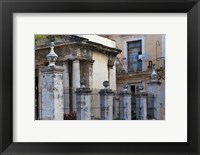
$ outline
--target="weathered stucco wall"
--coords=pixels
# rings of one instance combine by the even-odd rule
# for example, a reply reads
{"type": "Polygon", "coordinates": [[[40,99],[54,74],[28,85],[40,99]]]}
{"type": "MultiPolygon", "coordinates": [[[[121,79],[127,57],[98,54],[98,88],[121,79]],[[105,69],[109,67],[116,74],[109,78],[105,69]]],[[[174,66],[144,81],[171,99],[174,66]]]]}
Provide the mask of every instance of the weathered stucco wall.
{"type": "MultiPolygon", "coordinates": [[[[156,63],[155,61],[156,59],[156,41],[159,41],[160,45],[161,46],[157,46],[157,58],[163,57],[162,56],[162,35],[146,35],[145,38],[145,52],[147,52],[149,56],[148,60],[145,63],[146,68],[145,66],[146,69],[148,65],[148,61],[150,60],[154,62],[152,63],[156,63]]],[[[159,66],[163,65],[161,63],[161,59],[157,59],[157,62],[158,66],[159,66]]]]}
{"type": "MultiPolygon", "coordinates": [[[[156,41],[158,40],[160,44],[160,46],[157,46],[157,57],[161,57],[165,55],[161,53],[164,53],[165,51],[165,35],[157,34],[154,34],[150,35],[110,35],[109,38],[115,40],[116,42],[116,47],[122,50],[122,51],[118,56],[120,59],[121,61],[124,57],[127,58],[127,54],[126,43],[127,41],[142,40],[143,42],[143,46],[142,48],[143,52],[147,52],[148,54],[148,60],[144,61],[143,62],[143,70],[146,70],[148,65],[148,61],[150,60],[154,62],[152,63],[155,63],[156,55],[156,41]]],[[[161,60],[158,60],[158,65],[161,66],[161,60]]]]}
{"type": "Polygon", "coordinates": [[[97,43],[102,44],[109,47],[115,48],[116,46],[116,42],[106,38],[102,37],[98,35],[76,35],[78,36],[89,39],[89,40],[97,43]]]}
{"type": "Polygon", "coordinates": [[[95,52],[93,54],[93,60],[95,60],[95,62],[93,64],[93,88],[96,89],[100,89],[104,88],[103,86],[103,82],[106,80],[108,80],[108,65],[107,67],[108,61],[108,57],[107,55],[95,52]]]}
{"type": "Polygon", "coordinates": [[[93,52],[93,60],[95,60],[95,62],[93,64],[93,80],[92,99],[92,103],[91,107],[95,107],[91,109],[92,119],[99,119],[100,117],[100,98],[99,91],[104,88],[103,86],[103,82],[106,80],[108,80],[108,65],[107,67],[108,61],[108,57],[107,55],[95,52],[93,52]]]}

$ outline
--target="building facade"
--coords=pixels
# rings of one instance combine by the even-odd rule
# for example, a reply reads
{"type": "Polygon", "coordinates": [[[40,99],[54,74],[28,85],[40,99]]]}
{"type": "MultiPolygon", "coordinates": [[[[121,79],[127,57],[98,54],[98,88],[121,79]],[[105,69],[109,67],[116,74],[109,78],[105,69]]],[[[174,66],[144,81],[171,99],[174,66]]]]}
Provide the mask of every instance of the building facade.
{"type": "MultiPolygon", "coordinates": [[[[77,111],[76,102],[76,94],[75,92],[77,88],[80,88],[80,82],[83,77],[86,81],[86,87],[90,88],[93,94],[92,97],[92,107],[100,107],[100,101],[98,91],[103,88],[102,83],[107,80],[109,83],[109,88],[116,91],[116,78],[115,57],[122,51],[116,48],[115,42],[103,37],[95,35],[90,36],[90,35],[81,36],[73,35],[55,35],[53,38],[54,44],[55,42],[54,50],[58,57],[56,64],[57,66],[61,66],[64,68],[63,75],[64,97],[64,114],[68,114],[71,112],[77,111]],[[96,42],[93,40],[97,40],[96,42]]],[[[38,39],[35,46],[35,88],[36,96],[35,94],[36,104],[36,118],[41,119],[42,111],[42,84],[41,82],[43,77],[42,76],[41,71],[43,67],[49,65],[46,57],[50,51],[50,44],[52,37],[50,36],[46,36],[45,39],[38,39]]],[[[100,110],[93,110],[93,117],[98,118],[100,117],[100,110]]]]}
{"type": "MultiPolygon", "coordinates": [[[[143,35],[104,35],[104,37],[108,38],[116,42],[116,47],[123,51],[117,55],[116,65],[116,69],[117,73],[116,80],[117,90],[119,91],[123,89],[124,82],[128,84],[128,89],[134,94],[138,93],[140,86],[144,86],[143,91],[148,91],[148,83],[151,77],[152,69],[154,64],[158,75],[158,79],[161,83],[160,87],[161,87],[160,91],[161,91],[160,95],[161,113],[161,119],[165,119],[165,34],[152,34],[150,35],[146,34],[143,35]]],[[[136,102],[134,98],[132,98],[132,103],[136,102]]]]}
{"type": "Polygon", "coordinates": [[[36,119],[63,119],[66,115],[69,120],[71,116],[76,115],[78,120],[97,119],[119,119],[126,120],[135,119],[144,120],[151,119],[165,120],[165,35],[160,35],[53,35],[55,36],[48,35],[41,39],[37,39],[35,47],[35,88],[36,110],[36,119]],[[55,57],[56,65],[50,63],[54,63],[55,57]]]}

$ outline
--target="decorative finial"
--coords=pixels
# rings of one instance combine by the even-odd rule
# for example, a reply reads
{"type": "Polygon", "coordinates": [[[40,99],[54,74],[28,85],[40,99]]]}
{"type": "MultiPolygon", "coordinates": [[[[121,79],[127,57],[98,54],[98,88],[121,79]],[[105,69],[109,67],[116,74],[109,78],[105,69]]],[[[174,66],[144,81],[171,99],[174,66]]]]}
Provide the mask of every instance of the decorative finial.
{"type": "Polygon", "coordinates": [[[86,81],[85,77],[82,77],[80,81],[81,87],[81,88],[85,88],[86,86],[86,81]]]}
{"type": "Polygon", "coordinates": [[[158,79],[158,77],[156,71],[155,65],[153,65],[153,69],[151,75],[151,81],[157,81],[158,79]]]}
{"type": "Polygon", "coordinates": [[[55,66],[55,62],[56,62],[58,56],[54,51],[54,45],[55,47],[54,41],[51,41],[51,48],[50,46],[51,50],[50,53],[47,55],[47,59],[49,63],[48,67],[49,66],[55,66]]]}
{"type": "Polygon", "coordinates": [[[128,90],[128,83],[125,83],[123,87],[124,92],[127,92],[128,90]]]}
{"type": "Polygon", "coordinates": [[[106,89],[108,89],[109,85],[109,81],[105,81],[104,80],[103,85],[105,88],[106,89]]]}
{"type": "Polygon", "coordinates": [[[139,91],[145,90],[144,89],[144,88],[143,84],[139,86],[138,87],[139,91]]]}

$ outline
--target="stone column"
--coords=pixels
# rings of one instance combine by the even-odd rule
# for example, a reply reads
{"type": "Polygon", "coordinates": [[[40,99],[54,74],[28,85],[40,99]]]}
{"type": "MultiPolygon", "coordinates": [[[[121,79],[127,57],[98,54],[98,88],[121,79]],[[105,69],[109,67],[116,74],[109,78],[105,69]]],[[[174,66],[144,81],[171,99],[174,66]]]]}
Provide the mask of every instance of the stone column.
{"type": "Polygon", "coordinates": [[[136,94],[136,119],[139,120],[146,120],[147,118],[147,98],[148,94],[145,92],[140,92],[136,94]]]}
{"type": "Polygon", "coordinates": [[[100,114],[101,120],[113,120],[113,96],[114,92],[110,89],[108,88],[109,84],[109,82],[108,81],[104,81],[103,84],[105,88],[100,90],[99,92],[100,96],[100,102],[101,112],[100,114]]]}
{"type": "Polygon", "coordinates": [[[151,80],[147,83],[148,85],[148,92],[149,94],[153,94],[154,96],[154,101],[152,105],[153,107],[152,106],[153,112],[153,119],[159,120],[160,119],[160,115],[161,99],[161,93],[160,95],[161,91],[161,83],[162,82],[158,81],[157,76],[156,69],[155,71],[155,66],[153,66],[153,70],[151,76],[151,80]]]}
{"type": "Polygon", "coordinates": [[[91,120],[91,93],[92,91],[88,88],[85,87],[85,83],[87,82],[83,81],[81,85],[81,88],[77,88],[76,91],[76,101],[77,113],[76,111],[77,120],[91,120]]]}
{"type": "Polygon", "coordinates": [[[120,107],[119,102],[120,104],[119,99],[119,95],[118,94],[114,94],[113,101],[113,119],[119,119],[120,115],[119,117],[120,111],[120,107]]]}
{"type": "Polygon", "coordinates": [[[75,92],[77,88],[80,88],[80,61],[78,60],[73,60],[73,66],[72,70],[73,69],[72,73],[73,79],[72,78],[73,83],[72,81],[73,93],[73,102],[72,107],[73,105],[73,111],[76,111],[76,94],[75,92]]]}
{"type": "Polygon", "coordinates": [[[93,89],[93,63],[89,63],[89,88],[92,89],[93,89]]]}
{"type": "MultiPolygon", "coordinates": [[[[89,87],[92,91],[91,98],[91,107],[95,107],[98,102],[96,103],[94,102],[95,98],[95,95],[94,94],[96,90],[94,90],[93,85],[93,64],[94,60],[93,62],[89,62],[88,66],[89,64],[88,68],[89,66],[89,75],[88,73],[89,77],[89,81],[88,79],[89,83],[89,87]]],[[[93,112],[94,114],[94,109],[91,110],[91,115],[94,116],[94,115],[93,112]]]]}
{"type": "Polygon", "coordinates": [[[38,119],[41,120],[42,112],[42,76],[41,67],[39,67],[38,70],[38,119]]]}
{"type": "Polygon", "coordinates": [[[108,75],[109,87],[110,89],[114,89],[115,91],[116,87],[116,77],[115,62],[115,56],[113,55],[109,55],[108,58],[108,75]]]}
{"type": "Polygon", "coordinates": [[[124,89],[122,92],[120,92],[119,96],[120,94],[120,120],[131,120],[131,94],[128,90],[128,85],[126,85],[125,84],[124,89]]]}
{"type": "Polygon", "coordinates": [[[70,113],[69,98],[69,72],[68,65],[68,61],[64,61],[66,62],[63,62],[63,69],[64,67],[63,75],[63,79],[64,93],[64,112],[65,114],[69,114],[70,113]]]}
{"type": "Polygon", "coordinates": [[[109,74],[108,79],[108,80],[110,84],[110,87],[109,85],[110,89],[116,90],[116,72],[115,67],[111,68],[109,66],[108,71],[108,76],[109,74]]]}

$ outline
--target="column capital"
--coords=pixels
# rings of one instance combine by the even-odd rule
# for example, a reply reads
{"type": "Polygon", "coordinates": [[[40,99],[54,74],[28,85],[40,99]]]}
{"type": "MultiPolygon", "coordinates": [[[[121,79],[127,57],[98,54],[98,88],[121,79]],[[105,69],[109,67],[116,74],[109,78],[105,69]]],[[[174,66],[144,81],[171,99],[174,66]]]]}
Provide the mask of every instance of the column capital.
{"type": "Polygon", "coordinates": [[[116,56],[112,55],[108,55],[108,67],[112,69],[115,63],[116,56]]]}
{"type": "Polygon", "coordinates": [[[64,60],[61,62],[65,63],[68,63],[69,61],[69,59],[64,60]]]}
{"type": "Polygon", "coordinates": [[[96,61],[94,60],[88,60],[89,64],[92,65],[94,65],[92,64],[96,61]]]}
{"type": "Polygon", "coordinates": [[[76,58],[72,59],[72,62],[75,63],[79,63],[80,61],[80,59],[76,58]]]}

